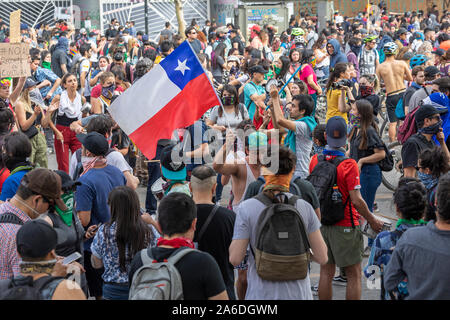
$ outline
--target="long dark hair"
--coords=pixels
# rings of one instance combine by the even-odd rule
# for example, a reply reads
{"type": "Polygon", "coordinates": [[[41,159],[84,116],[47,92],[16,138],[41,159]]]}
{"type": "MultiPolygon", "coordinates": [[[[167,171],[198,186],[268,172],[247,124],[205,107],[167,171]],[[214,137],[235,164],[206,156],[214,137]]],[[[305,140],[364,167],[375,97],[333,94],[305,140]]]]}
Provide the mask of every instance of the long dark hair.
{"type": "Polygon", "coordinates": [[[326,42],[327,40],[325,35],[323,34],[321,34],[318,39],[314,44],[312,47],[312,50],[321,49],[322,44],[326,42]]]}
{"type": "Polygon", "coordinates": [[[342,73],[345,73],[348,67],[348,64],[346,63],[341,62],[336,64],[333,70],[330,74],[326,87],[326,91],[328,91],[333,83],[338,79],[339,79],[342,73]]]}
{"type": "MultiPolygon", "coordinates": [[[[366,150],[368,141],[368,130],[371,125],[378,133],[378,128],[375,121],[373,113],[373,108],[371,103],[368,100],[362,99],[357,101],[356,100],[356,105],[358,112],[360,116],[360,129],[359,133],[361,137],[360,145],[357,147],[361,150],[366,150]]],[[[357,131],[357,127],[353,127],[349,135],[349,141],[357,131]]]]}
{"type": "MultiPolygon", "coordinates": [[[[235,99],[234,108],[236,117],[238,116],[239,112],[239,98],[238,93],[236,89],[233,85],[228,84],[224,85],[220,98],[221,97],[222,99],[223,95],[223,92],[226,91],[236,98],[235,99]]],[[[218,110],[219,117],[222,117],[223,115],[223,111],[222,107],[219,107],[218,110]]]]}
{"type": "Polygon", "coordinates": [[[216,68],[217,66],[217,60],[218,56],[223,57],[221,58],[225,59],[225,54],[226,46],[223,42],[219,44],[213,52],[211,62],[212,60],[212,68],[216,68]]]}
{"type": "Polygon", "coordinates": [[[289,70],[290,66],[290,60],[288,57],[284,56],[280,56],[279,60],[282,62],[282,67],[279,75],[276,76],[277,79],[283,80],[285,76],[289,70]]]}
{"type": "Polygon", "coordinates": [[[299,54],[299,59],[298,63],[300,63],[301,59],[302,59],[301,52],[299,49],[295,48],[291,50],[289,54],[289,58],[291,63],[296,63],[298,62],[293,62],[292,59],[292,55],[294,52],[298,52],[299,54]]]}
{"type": "Polygon", "coordinates": [[[314,55],[314,53],[312,49],[303,49],[301,53],[301,57],[300,62],[302,65],[306,64],[310,64],[311,59],[314,55]]]}
{"type": "Polygon", "coordinates": [[[142,249],[147,248],[153,237],[153,233],[141,218],[139,200],[137,193],[127,186],[119,186],[112,190],[108,197],[108,204],[110,208],[111,216],[111,220],[105,226],[105,239],[110,240],[108,233],[112,224],[116,221],[116,233],[115,237],[119,253],[119,265],[122,272],[126,272],[126,265],[130,263],[134,256],[142,249]]]}

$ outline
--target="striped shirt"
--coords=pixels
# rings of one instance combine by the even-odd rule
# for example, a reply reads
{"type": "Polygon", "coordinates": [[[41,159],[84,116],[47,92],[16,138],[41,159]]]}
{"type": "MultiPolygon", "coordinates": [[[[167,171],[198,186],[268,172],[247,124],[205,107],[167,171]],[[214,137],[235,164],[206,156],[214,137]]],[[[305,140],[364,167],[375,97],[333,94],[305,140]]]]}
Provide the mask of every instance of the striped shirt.
{"type": "MultiPolygon", "coordinates": [[[[16,243],[16,234],[21,226],[16,224],[4,223],[0,223],[0,280],[9,279],[20,273],[19,264],[21,260],[17,252],[16,243]]],[[[24,223],[32,219],[28,215],[14,206],[9,201],[1,204],[0,207],[0,215],[6,213],[11,213],[18,216],[24,223]]]]}

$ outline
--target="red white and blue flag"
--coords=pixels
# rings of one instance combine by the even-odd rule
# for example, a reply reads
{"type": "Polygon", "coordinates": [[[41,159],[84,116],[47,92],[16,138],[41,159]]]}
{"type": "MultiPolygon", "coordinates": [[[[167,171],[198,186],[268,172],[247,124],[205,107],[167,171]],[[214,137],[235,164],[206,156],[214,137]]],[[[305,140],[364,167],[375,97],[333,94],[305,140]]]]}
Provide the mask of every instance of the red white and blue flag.
{"type": "Polygon", "coordinates": [[[199,119],[209,109],[221,103],[197,57],[187,41],[185,41],[159,64],[155,65],[150,71],[135,83],[115,100],[108,109],[113,118],[147,158],[152,159],[156,155],[157,140],[162,139],[171,139],[174,130],[187,127],[199,119]]]}

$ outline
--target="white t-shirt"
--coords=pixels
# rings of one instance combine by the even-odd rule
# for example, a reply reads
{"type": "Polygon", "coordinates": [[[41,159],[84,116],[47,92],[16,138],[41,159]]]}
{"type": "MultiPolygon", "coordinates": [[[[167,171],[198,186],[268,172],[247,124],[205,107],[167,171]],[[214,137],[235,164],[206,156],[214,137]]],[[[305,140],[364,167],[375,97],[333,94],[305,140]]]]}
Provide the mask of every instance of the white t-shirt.
{"type": "MultiPolygon", "coordinates": [[[[248,280],[248,286],[245,298],[247,300],[313,300],[309,274],[304,280],[288,281],[270,281],[264,280],[258,276],[255,266],[254,254],[250,253],[248,259],[248,270],[247,274],[248,280]]],[[[258,220],[265,206],[258,200],[252,198],[241,202],[236,211],[236,219],[234,229],[233,240],[244,239],[249,239],[250,244],[254,249],[256,241],[256,230],[258,226],[258,220]]],[[[303,200],[298,200],[296,206],[303,220],[308,235],[318,230],[321,225],[318,218],[310,204],[303,200]]]]}
{"type": "MultiPolygon", "coordinates": [[[[133,170],[129,164],[127,162],[121,153],[117,151],[113,151],[106,156],[107,162],[107,164],[111,165],[117,168],[122,172],[128,171],[133,172],[133,170]]],[[[74,152],[71,157],[69,165],[69,173],[70,177],[73,177],[78,161],[77,163],[76,153],[74,152]]],[[[83,162],[83,155],[81,159],[83,162]]]]}

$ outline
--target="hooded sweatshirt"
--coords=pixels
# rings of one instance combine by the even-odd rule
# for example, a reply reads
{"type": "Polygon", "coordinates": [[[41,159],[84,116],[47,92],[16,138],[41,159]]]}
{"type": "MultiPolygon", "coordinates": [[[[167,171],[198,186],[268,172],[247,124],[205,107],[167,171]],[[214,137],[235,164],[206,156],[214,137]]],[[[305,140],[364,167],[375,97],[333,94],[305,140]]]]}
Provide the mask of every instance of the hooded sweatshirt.
{"type": "Polygon", "coordinates": [[[341,52],[341,47],[339,43],[336,39],[331,39],[327,42],[333,46],[334,50],[333,54],[330,57],[330,68],[334,68],[334,66],[338,63],[342,62],[346,63],[348,62],[347,58],[344,53],[341,52]]]}

